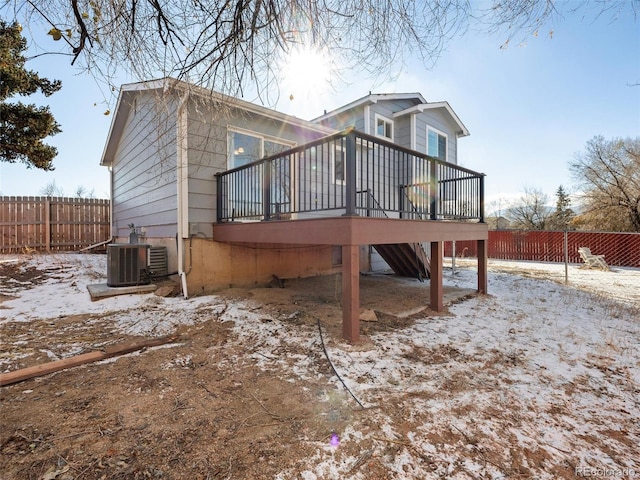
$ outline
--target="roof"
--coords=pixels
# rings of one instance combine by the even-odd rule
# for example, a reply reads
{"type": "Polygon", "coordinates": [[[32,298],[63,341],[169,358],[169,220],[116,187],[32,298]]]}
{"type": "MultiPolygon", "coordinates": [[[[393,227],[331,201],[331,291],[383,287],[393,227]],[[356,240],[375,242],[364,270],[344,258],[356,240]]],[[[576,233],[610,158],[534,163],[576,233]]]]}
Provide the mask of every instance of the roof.
{"type": "Polygon", "coordinates": [[[444,101],[439,102],[423,103],[395,113],[392,115],[395,118],[409,114],[422,112],[426,110],[438,109],[442,109],[446,110],[454,122],[458,125],[459,129],[456,133],[458,137],[468,136],[470,134],[468,130],[454,111],[448,102],[444,101]]]}
{"type": "Polygon", "coordinates": [[[408,114],[417,113],[432,109],[445,109],[453,121],[458,126],[457,137],[469,136],[469,131],[449,104],[445,101],[428,103],[420,93],[388,93],[386,94],[370,94],[343,106],[329,112],[312,120],[314,122],[321,122],[326,119],[334,116],[362,105],[368,105],[377,103],[378,101],[391,100],[414,100],[414,105],[406,109],[393,114],[394,119],[408,114]]]}
{"type": "Polygon", "coordinates": [[[328,134],[335,133],[333,129],[289,115],[243,100],[172,78],[167,77],[159,79],[122,85],[100,164],[106,166],[111,165],[117,149],[120,138],[129,115],[133,98],[140,93],[154,90],[171,91],[176,95],[195,95],[213,102],[220,102],[264,117],[328,134]]]}
{"type": "Polygon", "coordinates": [[[319,122],[343,112],[353,109],[361,105],[370,104],[374,104],[381,100],[415,100],[415,104],[427,103],[423,96],[419,93],[384,93],[382,94],[370,94],[324,114],[312,120],[314,122],[319,122]]]}

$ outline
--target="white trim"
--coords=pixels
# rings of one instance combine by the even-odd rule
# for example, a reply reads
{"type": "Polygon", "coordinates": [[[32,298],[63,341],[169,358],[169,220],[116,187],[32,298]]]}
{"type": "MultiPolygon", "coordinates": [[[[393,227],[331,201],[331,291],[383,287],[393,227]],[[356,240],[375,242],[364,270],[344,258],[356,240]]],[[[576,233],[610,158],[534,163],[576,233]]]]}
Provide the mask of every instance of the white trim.
{"type": "Polygon", "coordinates": [[[181,280],[183,298],[188,299],[187,273],[184,270],[184,239],[188,237],[189,228],[188,227],[188,197],[189,193],[188,184],[189,171],[188,152],[188,103],[189,95],[186,91],[180,99],[177,110],[176,141],[177,145],[176,158],[177,216],[178,243],[177,248],[178,273],[181,280]]]}
{"type": "Polygon", "coordinates": [[[416,116],[417,115],[413,114],[410,117],[410,147],[412,150],[416,150],[417,146],[417,141],[416,120],[416,116]]]}
{"type": "Polygon", "coordinates": [[[110,224],[110,238],[114,240],[116,231],[114,221],[114,179],[113,166],[111,165],[107,167],[109,172],[110,183],[109,187],[110,197],[110,206],[109,210],[110,224]]]}
{"type": "MultiPolygon", "coordinates": [[[[389,140],[393,142],[394,141],[395,133],[394,131],[395,129],[394,121],[382,115],[375,113],[374,118],[374,134],[375,136],[389,140]],[[378,120],[382,120],[382,121],[391,125],[391,137],[387,137],[386,135],[378,135],[378,120]]],[[[385,130],[386,132],[386,125],[385,130]]]]}
{"type": "Polygon", "coordinates": [[[188,186],[189,171],[188,152],[188,115],[187,108],[188,94],[180,100],[177,112],[177,130],[176,134],[177,150],[177,170],[176,174],[178,203],[178,227],[181,234],[179,238],[188,238],[189,227],[188,224],[188,195],[189,191],[188,186]]]}
{"type": "Polygon", "coordinates": [[[426,124],[426,154],[429,155],[429,132],[430,130],[441,136],[445,137],[446,141],[445,152],[445,156],[444,161],[448,161],[449,141],[448,134],[436,128],[426,124]]]}
{"type": "MultiPolygon", "coordinates": [[[[417,135],[416,114],[412,114],[410,117],[410,148],[415,151],[417,148],[417,135]]],[[[412,167],[411,176],[413,182],[415,179],[417,169],[416,164],[417,160],[414,155],[412,162],[411,169],[412,167]]]]}
{"type": "Polygon", "coordinates": [[[370,104],[369,106],[368,104],[364,106],[364,133],[368,135],[369,135],[371,131],[370,120],[370,104]]]}
{"type": "Polygon", "coordinates": [[[447,101],[443,101],[441,102],[425,103],[411,107],[407,109],[394,113],[392,117],[396,118],[404,115],[421,112],[421,113],[426,110],[441,109],[445,109],[449,114],[454,122],[458,125],[459,129],[455,134],[459,137],[463,137],[471,134],[447,101]]]}

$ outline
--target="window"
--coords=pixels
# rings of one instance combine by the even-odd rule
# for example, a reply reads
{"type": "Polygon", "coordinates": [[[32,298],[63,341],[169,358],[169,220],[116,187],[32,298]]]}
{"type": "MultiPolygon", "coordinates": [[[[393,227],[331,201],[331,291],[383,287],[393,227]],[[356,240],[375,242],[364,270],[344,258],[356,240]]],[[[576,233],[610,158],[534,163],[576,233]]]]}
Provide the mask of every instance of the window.
{"type": "Polygon", "coordinates": [[[293,144],[289,144],[279,141],[266,138],[258,134],[229,130],[229,153],[228,166],[230,169],[242,166],[268,156],[274,155],[287,149],[292,148],[293,144]]]}
{"type": "Polygon", "coordinates": [[[263,145],[263,157],[266,157],[278,154],[288,149],[292,148],[292,145],[285,144],[267,140],[264,140],[263,145]]]}
{"type": "Polygon", "coordinates": [[[232,168],[243,166],[259,159],[262,155],[262,149],[261,138],[236,132],[230,132],[230,148],[229,167],[232,168]]]}
{"type": "Polygon", "coordinates": [[[376,130],[375,128],[376,136],[388,139],[393,141],[394,137],[393,132],[393,121],[386,118],[380,115],[376,114],[375,116],[376,130]]]}
{"type": "MultiPolygon", "coordinates": [[[[275,155],[285,150],[292,148],[293,144],[289,144],[275,139],[267,138],[259,134],[247,131],[236,131],[229,129],[228,134],[228,169],[241,167],[266,157],[275,155]]],[[[257,219],[264,213],[262,165],[255,167],[250,167],[238,174],[239,181],[229,186],[228,194],[230,205],[230,210],[241,217],[248,218],[253,217],[257,219]]],[[[291,192],[291,160],[287,157],[275,159],[271,164],[271,193],[269,201],[271,208],[271,214],[277,214],[290,210],[291,192]]]]}
{"type": "Polygon", "coordinates": [[[446,134],[431,127],[427,127],[427,153],[428,155],[447,162],[447,136],[446,134]]]}

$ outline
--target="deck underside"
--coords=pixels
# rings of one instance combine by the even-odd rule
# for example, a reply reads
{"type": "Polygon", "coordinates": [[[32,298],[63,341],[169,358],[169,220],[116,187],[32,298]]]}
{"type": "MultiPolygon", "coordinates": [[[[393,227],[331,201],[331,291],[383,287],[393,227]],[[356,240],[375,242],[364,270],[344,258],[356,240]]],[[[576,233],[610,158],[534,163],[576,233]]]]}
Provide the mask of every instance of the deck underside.
{"type": "Polygon", "coordinates": [[[431,276],[430,281],[430,303],[433,310],[439,311],[443,309],[443,291],[442,272],[443,242],[448,241],[474,240],[478,242],[478,292],[487,293],[487,252],[488,226],[483,223],[408,220],[402,219],[343,216],[309,219],[235,223],[216,223],[213,227],[213,239],[218,242],[257,244],[261,243],[299,245],[334,245],[342,247],[342,288],[343,334],[348,341],[354,343],[359,341],[360,296],[359,291],[360,266],[359,261],[359,246],[364,245],[376,245],[414,243],[426,243],[430,245],[431,276]]]}

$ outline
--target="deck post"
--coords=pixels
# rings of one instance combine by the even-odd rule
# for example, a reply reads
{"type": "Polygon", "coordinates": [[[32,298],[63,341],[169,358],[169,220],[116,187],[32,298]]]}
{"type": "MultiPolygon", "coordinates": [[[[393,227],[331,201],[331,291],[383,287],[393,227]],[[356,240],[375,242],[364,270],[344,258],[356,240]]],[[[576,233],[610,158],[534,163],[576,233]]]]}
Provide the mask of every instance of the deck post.
{"type": "Polygon", "coordinates": [[[263,191],[262,195],[263,205],[263,220],[267,221],[270,220],[271,214],[271,176],[272,162],[262,162],[263,176],[263,191]]]}
{"type": "Polygon", "coordinates": [[[438,199],[439,191],[438,193],[439,186],[437,176],[437,165],[435,160],[429,158],[430,171],[429,176],[430,192],[430,220],[437,220],[438,199]]]}
{"type": "Polygon", "coordinates": [[[487,272],[488,268],[488,255],[487,240],[478,240],[477,243],[478,274],[478,292],[485,294],[488,292],[488,276],[487,272]]]}
{"type": "Polygon", "coordinates": [[[223,184],[222,177],[219,172],[215,174],[216,184],[216,189],[215,193],[216,197],[216,222],[221,222],[223,217],[223,190],[222,186],[223,184]]]}
{"type": "Polygon", "coordinates": [[[481,173],[480,177],[479,194],[480,206],[479,219],[480,223],[484,223],[485,222],[484,213],[485,207],[484,202],[485,190],[484,179],[485,175],[481,173]]]}
{"type": "Polygon", "coordinates": [[[438,312],[443,311],[443,242],[431,242],[431,256],[430,263],[431,267],[430,278],[430,301],[431,309],[438,312]]]}
{"type": "Polygon", "coordinates": [[[356,215],[356,198],[357,194],[356,187],[356,177],[357,173],[356,160],[356,147],[355,134],[351,132],[345,136],[345,179],[346,209],[345,216],[352,216],[356,215]]]}
{"type": "Polygon", "coordinates": [[[359,276],[359,245],[342,245],[342,298],[343,320],[343,335],[345,339],[351,343],[357,343],[359,340],[359,319],[360,311],[359,276]]]}

